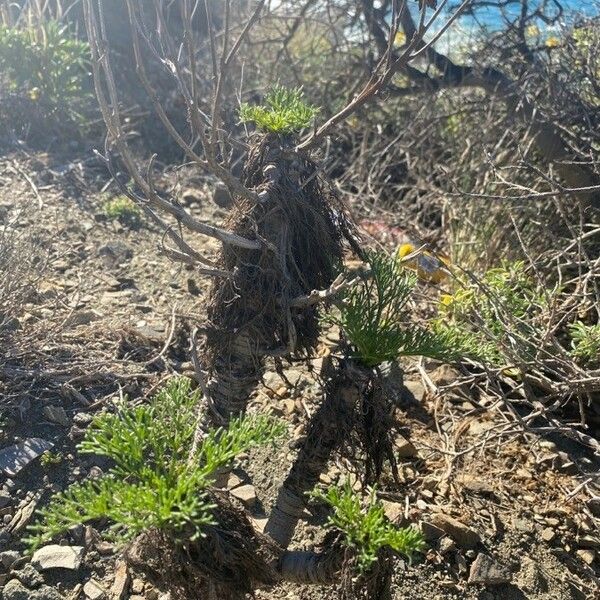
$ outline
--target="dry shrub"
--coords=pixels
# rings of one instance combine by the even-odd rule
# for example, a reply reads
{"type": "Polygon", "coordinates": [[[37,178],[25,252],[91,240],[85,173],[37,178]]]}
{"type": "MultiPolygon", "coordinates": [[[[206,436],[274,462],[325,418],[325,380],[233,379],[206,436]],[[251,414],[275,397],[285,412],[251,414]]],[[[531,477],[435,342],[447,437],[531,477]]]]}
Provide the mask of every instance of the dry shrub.
{"type": "Polygon", "coordinates": [[[16,343],[22,333],[20,319],[23,314],[25,305],[35,299],[37,286],[44,274],[46,262],[41,244],[37,242],[30,230],[19,226],[19,216],[9,218],[10,222],[4,225],[0,231],[0,342],[2,346],[2,360],[7,360],[10,355],[12,344],[16,343]]]}

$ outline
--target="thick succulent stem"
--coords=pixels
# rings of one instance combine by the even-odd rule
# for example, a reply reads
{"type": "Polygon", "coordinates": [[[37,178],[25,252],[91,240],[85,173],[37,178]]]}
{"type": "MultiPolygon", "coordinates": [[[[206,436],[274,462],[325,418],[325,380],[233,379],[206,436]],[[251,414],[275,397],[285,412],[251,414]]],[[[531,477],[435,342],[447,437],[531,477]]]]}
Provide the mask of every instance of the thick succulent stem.
{"type": "Polygon", "coordinates": [[[283,549],[289,546],[299,519],[304,511],[306,500],[306,493],[312,490],[318,482],[320,474],[326,470],[328,462],[332,454],[343,442],[354,408],[359,403],[361,391],[359,387],[344,371],[340,371],[330,384],[323,402],[310,421],[306,437],[289,474],[281,487],[264,531],[283,549]]]}
{"type": "MultiPolygon", "coordinates": [[[[252,350],[249,335],[239,334],[230,344],[228,353],[225,357],[223,352],[214,359],[210,378],[202,369],[194,345],[193,356],[197,376],[203,391],[203,401],[198,408],[198,414],[193,443],[190,453],[190,460],[194,460],[198,449],[207,431],[217,426],[226,426],[232,418],[245,412],[249,397],[261,379],[264,369],[264,361],[258,358],[252,350]]],[[[224,467],[216,474],[217,487],[222,487],[227,481],[229,469],[224,467]]]]}
{"type": "Polygon", "coordinates": [[[343,566],[344,554],[340,549],[326,553],[318,553],[311,551],[289,551],[284,554],[280,560],[279,565],[279,574],[282,580],[299,583],[306,584],[329,585],[337,581],[343,566]]]}

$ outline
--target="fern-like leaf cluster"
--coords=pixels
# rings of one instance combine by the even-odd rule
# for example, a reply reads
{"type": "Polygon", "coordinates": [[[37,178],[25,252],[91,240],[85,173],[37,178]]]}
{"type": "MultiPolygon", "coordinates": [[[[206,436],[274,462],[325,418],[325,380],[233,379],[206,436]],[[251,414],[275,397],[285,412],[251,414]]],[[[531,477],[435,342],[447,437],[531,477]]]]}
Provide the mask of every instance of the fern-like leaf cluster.
{"type": "Polygon", "coordinates": [[[325,492],[316,489],[312,495],[316,498],[326,502],[332,509],[332,513],[328,519],[328,524],[340,530],[344,536],[344,544],[356,553],[356,567],[360,575],[367,573],[377,559],[379,551],[385,547],[404,555],[410,560],[416,552],[422,552],[425,547],[424,539],[421,533],[414,527],[399,528],[392,524],[385,515],[383,506],[376,498],[374,489],[370,491],[365,506],[361,501],[360,496],[354,492],[350,484],[346,482],[345,486],[332,486],[325,492]]]}
{"type": "Polygon", "coordinates": [[[584,365],[593,367],[600,365],[600,324],[588,325],[578,320],[570,326],[569,330],[572,343],[572,354],[574,358],[584,365]]]}
{"type": "Polygon", "coordinates": [[[259,129],[269,132],[283,134],[288,134],[298,132],[309,126],[317,113],[318,108],[308,104],[304,99],[301,89],[288,89],[277,84],[266,96],[264,106],[254,106],[247,103],[242,103],[239,113],[242,122],[254,122],[259,129]]]}
{"type": "Polygon", "coordinates": [[[401,356],[424,356],[445,361],[453,361],[476,351],[476,347],[466,338],[454,335],[450,332],[420,327],[407,322],[407,304],[417,283],[417,276],[403,267],[395,258],[382,253],[368,253],[367,258],[371,271],[362,278],[361,282],[348,291],[340,306],[339,312],[328,318],[339,326],[354,349],[357,359],[367,367],[373,367],[387,361],[392,361],[401,356]]]}
{"type": "Polygon", "coordinates": [[[235,456],[255,445],[271,442],[283,433],[284,425],[264,415],[234,419],[227,429],[217,429],[207,435],[192,461],[189,456],[194,436],[198,393],[192,391],[190,379],[176,378],[157,394],[150,404],[136,407],[125,406],[117,413],[103,413],[92,422],[79,448],[80,452],[101,455],[112,459],[114,465],[107,474],[99,479],[76,483],[63,493],[56,495],[48,506],[40,511],[41,520],[31,528],[30,547],[35,548],[77,524],[99,519],[110,520],[109,535],[117,541],[125,541],[145,530],[156,528],[167,531],[176,536],[184,532],[187,539],[201,537],[203,527],[214,522],[213,507],[205,492],[211,484],[214,472],[231,461],[235,456]]]}

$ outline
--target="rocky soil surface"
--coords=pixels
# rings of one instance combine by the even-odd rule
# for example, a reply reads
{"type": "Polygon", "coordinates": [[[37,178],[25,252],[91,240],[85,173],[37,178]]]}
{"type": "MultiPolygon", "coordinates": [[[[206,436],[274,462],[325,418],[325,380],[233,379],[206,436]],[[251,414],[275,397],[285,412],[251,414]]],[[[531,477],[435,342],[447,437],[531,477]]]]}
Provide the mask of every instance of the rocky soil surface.
{"type": "MultiPolygon", "coordinates": [[[[89,154],[80,159],[14,152],[0,157],[0,221],[15,234],[33,273],[24,302],[3,326],[4,357],[0,363],[0,582],[3,600],[108,599],[155,600],[168,598],[126,567],[116,548],[102,537],[101,526],[80,526],[29,557],[23,539],[37,509],[71,482],[99,475],[106,466],[97,457],[79,456],[75,447],[95,413],[122,399],[142,403],[166,378],[178,373],[193,374],[188,355],[189,332],[202,317],[207,281],[161,255],[162,234],[143,222],[137,230],[107,218],[103,206],[112,190],[107,175],[89,154]]],[[[397,560],[393,592],[395,599],[582,600],[597,598],[600,567],[600,500],[593,485],[599,465],[579,447],[560,440],[508,433],[503,411],[492,410],[455,369],[428,362],[403,364],[404,378],[391,373],[389,393],[394,395],[398,425],[397,450],[401,481],[384,480],[378,490],[391,520],[420,524],[428,541],[428,551],[412,564],[397,560]]],[[[289,436],[276,451],[260,449],[239,459],[226,485],[260,527],[295,454],[304,425],[320,398],[318,358],[288,366],[283,379],[273,369],[251,401],[253,409],[271,408],[289,422],[289,436]]],[[[206,221],[221,221],[226,214],[212,202],[202,183],[182,173],[165,176],[164,185],[173,185],[185,205],[206,221]]],[[[288,585],[257,592],[260,600],[336,598],[336,590],[288,585]]],[[[294,537],[295,548],[318,543],[325,512],[316,504],[294,537]]],[[[327,485],[347,473],[343,462],[333,462],[321,481],[327,485]]],[[[217,247],[198,239],[208,253],[217,247]]]]}

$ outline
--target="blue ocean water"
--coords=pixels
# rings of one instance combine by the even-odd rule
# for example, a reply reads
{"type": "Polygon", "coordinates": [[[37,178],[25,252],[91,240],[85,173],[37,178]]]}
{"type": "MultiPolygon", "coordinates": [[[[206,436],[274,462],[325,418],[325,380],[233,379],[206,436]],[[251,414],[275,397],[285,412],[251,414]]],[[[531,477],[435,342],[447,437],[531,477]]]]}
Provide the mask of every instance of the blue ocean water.
{"type": "MultiPolygon", "coordinates": [[[[600,0],[529,0],[529,13],[539,7],[544,9],[544,13],[549,16],[559,16],[562,23],[571,23],[575,18],[600,16],[600,0]]],[[[478,24],[492,28],[501,27],[503,22],[517,18],[521,9],[521,2],[515,2],[509,3],[497,1],[491,1],[489,6],[478,8],[476,18],[464,17],[462,21],[476,20],[478,24]],[[509,6],[501,6],[506,3],[509,6]]],[[[546,26],[543,20],[539,19],[536,24],[543,30],[546,26]]],[[[454,8],[461,2],[453,1],[454,8]]]]}

